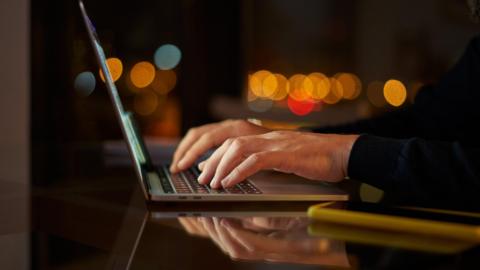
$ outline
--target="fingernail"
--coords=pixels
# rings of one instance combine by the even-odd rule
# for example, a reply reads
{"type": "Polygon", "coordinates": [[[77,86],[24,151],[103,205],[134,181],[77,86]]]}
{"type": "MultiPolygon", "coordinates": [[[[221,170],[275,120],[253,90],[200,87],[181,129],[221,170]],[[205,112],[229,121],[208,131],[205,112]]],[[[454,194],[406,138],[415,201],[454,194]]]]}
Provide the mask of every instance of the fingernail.
{"type": "Polygon", "coordinates": [[[203,161],[198,164],[198,169],[201,171],[203,171],[206,161],[203,161]]]}
{"type": "Polygon", "coordinates": [[[203,184],[205,179],[204,180],[205,176],[205,173],[202,171],[198,177],[197,181],[201,184],[203,184]]]}
{"type": "Polygon", "coordinates": [[[225,179],[221,181],[221,184],[223,188],[227,187],[229,182],[229,180],[230,179],[226,178],[225,179]]]}
{"type": "Polygon", "coordinates": [[[210,186],[212,188],[216,188],[217,187],[217,183],[218,181],[216,177],[213,177],[215,178],[211,181],[210,186]]]}

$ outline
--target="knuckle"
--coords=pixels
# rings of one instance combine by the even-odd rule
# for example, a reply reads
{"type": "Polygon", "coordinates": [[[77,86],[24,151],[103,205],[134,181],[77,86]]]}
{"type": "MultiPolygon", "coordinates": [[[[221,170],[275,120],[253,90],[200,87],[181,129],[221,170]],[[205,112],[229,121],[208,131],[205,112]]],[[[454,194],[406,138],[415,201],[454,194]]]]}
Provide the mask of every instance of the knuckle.
{"type": "Polygon", "coordinates": [[[242,174],[241,170],[237,167],[236,167],[232,170],[231,174],[232,173],[233,178],[241,177],[242,175],[242,174]]]}
{"type": "Polygon", "coordinates": [[[245,144],[245,140],[244,140],[240,138],[235,138],[237,139],[234,139],[232,143],[232,147],[234,147],[236,149],[241,149],[243,148],[245,144]]]}
{"type": "Polygon", "coordinates": [[[208,133],[204,133],[206,134],[201,135],[200,140],[201,140],[207,143],[208,144],[212,142],[213,141],[213,137],[211,133],[209,131],[208,133]]]}
{"type": "Polygon", "coordinates": [[[255,153],[251,155],[250,158],[252,162],[252,163],[257,165],[261,163],[263,155],[262,155],[258,153],[255,153]]]}
{"type": "Polygon", "coordinates": [[[225,144],[230,145],[233,143],[234,139],[233,138],[229,138],[225,140],[225,144]]]}

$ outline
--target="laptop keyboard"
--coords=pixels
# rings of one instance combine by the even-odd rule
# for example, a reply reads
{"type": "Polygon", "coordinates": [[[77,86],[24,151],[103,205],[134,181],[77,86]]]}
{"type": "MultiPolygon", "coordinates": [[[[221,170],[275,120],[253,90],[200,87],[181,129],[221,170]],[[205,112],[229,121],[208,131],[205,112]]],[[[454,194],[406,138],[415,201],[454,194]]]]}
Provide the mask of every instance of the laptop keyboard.
{"type": "Polygon", "coordinates": [[[207,185],[202,185],[198,183],[197,179],[200,173],[198,169],[194,167],[176,174],[170,174],[166,166],[159,169],[160,182],[162,186],[165,193],[194,194],[261,194],[262,192],[250,182],[251,181],[246,180],[236,185],[229,188],[223,189],[212,189],[207,185]],[[168,178],[165,174],[165,172],[168,173],[171,179],[172,186],[168,178]]]}

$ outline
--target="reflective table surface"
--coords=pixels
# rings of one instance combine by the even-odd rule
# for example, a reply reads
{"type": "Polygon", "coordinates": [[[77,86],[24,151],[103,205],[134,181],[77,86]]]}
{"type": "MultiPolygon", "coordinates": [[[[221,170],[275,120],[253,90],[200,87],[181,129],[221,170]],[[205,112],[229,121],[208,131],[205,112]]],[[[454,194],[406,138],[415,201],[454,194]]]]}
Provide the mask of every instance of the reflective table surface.
{"type": "MultiPolygon", "coordinates": [[[[43,183],[33,176],[37,183],[29,187],[0,178],[1,206],[0,244],[3,250],[0,259],[2,269],[17,268],[18,264],[7,264],[15,258],[23,255],[26,263],[21,267],[37,269],[332,269],[404,269],[408,268],[445,269],[478,269],[480,250],[474,243],[457,242],[446,239],[339,226],[311,221],[306,215],[308,207],[317,202],[303,203],[192,203],[146,204],[131,167],[121,159],[107,157],[104,150],[94,147],[85,152],[83,148],[70,157],[74,162],[57,169],[69,172],[55,176],[57,180],[43,183]]],[[[349,192],[353,201],[336,204],[335,208],[348,208],[352,205],[360,206],[367,201],[377,201],[382,194],[368,189],[353,180],[341,187],[349,192]]]]}

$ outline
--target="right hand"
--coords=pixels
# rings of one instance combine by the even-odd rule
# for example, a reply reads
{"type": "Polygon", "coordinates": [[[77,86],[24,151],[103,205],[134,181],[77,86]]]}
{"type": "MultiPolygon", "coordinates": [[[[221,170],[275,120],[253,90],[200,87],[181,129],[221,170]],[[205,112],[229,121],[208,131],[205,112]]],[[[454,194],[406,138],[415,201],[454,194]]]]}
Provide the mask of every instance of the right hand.
{"type": "Polygon", "coordinates": [[[235,138],[241,136],[262,134],[272,131],[269,129],[256,125],[244,120],[227,120],[217,123],[209,124],[193,128],[189,130],[178,146],[174,154],[172,163],[169,170],[173,173],[177,173],[192,166],[199,157],[200,157],[211,148],[219,146],[226,140],[230,138],[235,138]]]}

